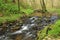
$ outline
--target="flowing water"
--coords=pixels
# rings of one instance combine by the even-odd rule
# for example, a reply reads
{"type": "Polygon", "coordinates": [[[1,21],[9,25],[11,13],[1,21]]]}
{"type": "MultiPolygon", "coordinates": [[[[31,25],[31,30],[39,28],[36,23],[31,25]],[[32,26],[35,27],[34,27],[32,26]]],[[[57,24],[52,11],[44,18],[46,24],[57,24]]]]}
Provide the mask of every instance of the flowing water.
{"type": "Polygon", "coordinates": [[[35,40],[35,39],[37,36],[37,31],[42,30],[45,26],[49,26],[48,25],[53,23],[57,20],[57,16],[51,16],[51,17],[47,19],[46,17],[41,17],[43,18],[35,16],[34,17],[28,18],[26,21],[26,23],[23,23],[20,29],[12,33],[11,32],[7,32],[4,34],[0,36],[0,40],[13,40],[15,39],[11,39],[10,36],[19,35],[23,35],[23,38],[21,39],[18,40],[29,40],[28,38],[32,38],[30,40],[35,40]]]}

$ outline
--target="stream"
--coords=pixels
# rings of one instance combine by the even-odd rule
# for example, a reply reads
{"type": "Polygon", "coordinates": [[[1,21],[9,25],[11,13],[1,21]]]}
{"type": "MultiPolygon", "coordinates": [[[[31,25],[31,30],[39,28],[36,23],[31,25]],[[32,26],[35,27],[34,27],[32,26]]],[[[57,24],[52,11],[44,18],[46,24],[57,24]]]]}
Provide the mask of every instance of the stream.
{"type": "MultiPolygon", "coordinates": [[[[3,33],[4,32],[0,32],[0,40],[15,40],[15,39],[11,37],[15,37],[16,35],[20,35],[24,36],[20,39],[18,40],[36,40],[37,34],[38,31],[42,30],[47,26],[50,24],[52,24],[59,18],[56,16],[52,16],[48,18],[44,17],[41,17],[43,18],[36,16],[32,16],[34,17],[31,17],[24,21],[26,22],[24,23],[20,26],[20,23],[19,26],[20,27],[19,30],[12,32],[10,32],[11,28],[12,28],[11,25],[8,25],[8,29],[3,33]]],[[[0,29],[1,29],[1,28],[0,27],[0,29]]]]}

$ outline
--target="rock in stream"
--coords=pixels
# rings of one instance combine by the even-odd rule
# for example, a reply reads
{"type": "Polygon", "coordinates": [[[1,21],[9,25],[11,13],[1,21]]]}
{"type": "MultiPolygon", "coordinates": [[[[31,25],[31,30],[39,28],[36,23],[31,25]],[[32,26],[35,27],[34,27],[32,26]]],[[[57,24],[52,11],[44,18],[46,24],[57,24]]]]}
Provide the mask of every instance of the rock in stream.
{"type": "MultiPolygon", "coordinates": [[[[43,18],[36,16],[29,18],[26,20],[25,19],[25,23],[24,23],[20,26],[21,25],[17,22],[14,22],[15,24],[10,23],[12,24],[8,24],[7,29],[4,33],[4,34],[1,33],[2,31],[0,33],[1,34],[3,35],[0,36],[0,40],[14,40],[16,39],[12,39],[14,38],[14,36],[18,35],[22,35],[23,36],[22,39],[19,39],[20,40],[30,40],[28,39],[32,40],[36,40],[37,35],[37,31],[38,31],[42,30],[45,26],[49,26],[48,25],[53,23],[57,20],[57,16],[51,16],[51,17],[47,19],[46,17],[41,17],[43,18]],[[15,28],[16,24],[17,23],[20,28],[19,29],[19,30],[12,32],[9,31],[13,28],[10,27],[14,26],[15,28]],[[11,39],[10,39],[11,37],[13,38],[11,39]]],[[[19,40],[17,39],[16,40],[19,40]]]]}

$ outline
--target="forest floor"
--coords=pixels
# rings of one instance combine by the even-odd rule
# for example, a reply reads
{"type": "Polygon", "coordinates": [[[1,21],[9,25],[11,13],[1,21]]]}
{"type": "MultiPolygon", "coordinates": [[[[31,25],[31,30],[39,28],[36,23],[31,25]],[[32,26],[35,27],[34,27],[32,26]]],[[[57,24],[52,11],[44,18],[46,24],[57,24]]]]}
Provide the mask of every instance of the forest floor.
{"type": "MultiPolygon", "coordinates": [[[[5,22],[11,22],[9,24],[12,22],[13,23],[14,22],[14,24],[15,24],[16,22],[15,22],[17,20],[20,21],[21,19],[20,19],[22,16],[25,16],[28,17],[28,16],[41,16],[42,17],[42,14],[41,13],[33,13],[34,10],[31,10],[31,8],[29,8],[29,9],[27,8],[27,9],[22,8],[21,6],[20,10],[22,13],[19,13],[17,12],[18,10],[17,4],[13,4],[14,3],[8,2],[8,3],[4,3],[0,1],[0,27],[2,24],[1,23],[3,23],[4,25],[3,26],[4,26],[4,29],[3,29],[4,32],[4,30],[6,25],[5,25],[5,22]]],[[[38,34],[38,40],[40,40],[40,38],[43,38],[44,40],[46,39],[46,40],[60,40],[59,36],[60,37],[60,8],[58,9],[56,8],[47,9],[49,13],[46,14],[46,16],[50,16],[50,14],[49,13],[53,14],[54,13],[54,14],[57,13],[59,17],[59,19],[54,24],[49,25],[49,26],[52,30],[49,31],[47,36],[45,36],[46,34],[45,33],[46,33],[46,28],[43,29],[42,32],[40,33],[40,31],[37,33],[38,34]],[[50,35],[50,36],[49,36],[50,35]]],[[[0,30],[1,31],[1,29],[0,30]]],[[[13,24],[12,25],[13,25],[13,24]]],[[[15,26],[15,25],[14,25],[15,26]]],[[[19,26],[20,27],[20,26],[19,26]]]]}
{"type": "MultiPolygon", "coordinates": [[[[43,35],[45,35],[46,31],[45,27],[44,30],[42,30],[42,33],[38,32],[39,37],[38,35],[39,39],[38,40],[40,40],[40,36],[42,37],[44,37],[43,40],[47,39],[47,40],[60,40],[58,37],[59,37],[60,31],[59,30],[60,30],[60,19],[56,21],[54,24],[51,25],[50,27],[51,27],[52,30],[51,30],[48,32],[49,34],[46,36],[45,37],[43,35]],[[51,35],[52,37],[48,37],[48,35],[51,35]],[[58,28],[56,29],[56,28],[58,28]],[[40,34],[42,34],[40,35],[40,34]],[[42,35],[42,36],[41,35],[42,35]]],[[[0,17],[0,21],[2,23],[6,22],[6,21],[12,21],[12,22],[21,18],[19,17],[26,16],[27,18],[28,16],[41,16],[42,17],[42,13],[39,13],[39,12],[38,13],[33,13],[28,15],[28,14],[12,14],[10,16],[7,15],[7,16],[6,15],[5,16],[0,17]]],[[[58,13],[60,15],[60,12],[59,11],[60,11],[60,9],[57,10],[54,9],[53,10],[49,10],[51,12],[51,14],[48,13],[48,14],[46,14],[47,17],[50,16],[53,12],[55,14],[58,13]],[[55,10],[55,11],[54,10],[55,10]]],[[[20,21],[20,20],[19,21],[20,21]]]]}

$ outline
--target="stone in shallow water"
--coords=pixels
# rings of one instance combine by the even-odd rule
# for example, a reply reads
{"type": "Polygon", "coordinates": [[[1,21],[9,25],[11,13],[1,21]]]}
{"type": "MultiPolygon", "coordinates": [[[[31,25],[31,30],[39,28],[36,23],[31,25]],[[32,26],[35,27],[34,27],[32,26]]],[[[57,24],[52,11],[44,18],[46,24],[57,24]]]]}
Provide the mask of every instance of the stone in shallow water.
{"type": "MultiPolygon", "coordinates": [[[[36,36],[37,32],[36,31],[42,30],[45,26],[49,25],[49,23],[52,23],[52,21],[54,22],[54,20],[56,20],[57,17],[52,16],[52,17],[49,18],[48,20],[46,20],[47,19],[45,16],[44,18],[41,18],[41,20],[38,20],[40,18],[35,16],[35,17],[32,17],[26,20],[26,24],[24,23],[24,24],[22,24],[21,29],[18,30],[18,31],[11,33],[13,35],[23,34],[24,35],[24,37],[27,37],[27,40],[30,36],[31,38],[35,38],[31,40],[34,40],[37,36],[36,36]],[[39,22],[39,25],[38,25],[39,22]],[[37,28],[35,29],[35,28],[37,28]],[[38,21],[38,22],[37,22],[38,21]],[[48,22],[47,21],[48,21],[48,22]],[[34,28],[34,29],[33,28],[34,28]]],[[[12,24],[10,25],[11,26],[12,24]]],[[[23,39],[24,39],[24,38],[23,39]]],[[[26,38],[25,38],[26,39],[26,38]]]]}

